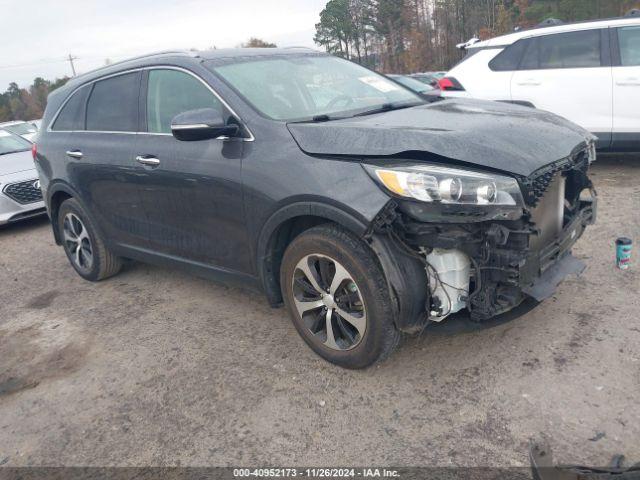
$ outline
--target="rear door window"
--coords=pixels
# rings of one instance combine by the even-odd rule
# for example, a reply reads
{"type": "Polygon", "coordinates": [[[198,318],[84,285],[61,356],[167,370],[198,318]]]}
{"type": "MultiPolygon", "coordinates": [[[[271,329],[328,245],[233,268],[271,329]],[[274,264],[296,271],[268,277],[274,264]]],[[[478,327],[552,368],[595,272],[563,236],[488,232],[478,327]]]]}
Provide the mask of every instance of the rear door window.
{"type": "Polygon", "coordinates": [[[519,67],[520,70],[530,70],[539,68],[539,51],[537,47],[538,38],[528,39],[525,43],[525,49],[524,54],[519,67]]]}
{"type": "Polygon", "coordinates": [[[58,131],[63,131],[84,130],[84,111],[87,95],[90,89],[89,87],[83,87],[74,93],[65,104],[60,112],[53,125],[51,130],[58,131]]]}
{"type": "Polygon", "coordinates": [[[220,101],[201,81],[190,74],[181,71],[169,69],[154,69],[149,72],[146,109],[147,113],[147,130],[151,133],[171,133],[171,121],[177,115],[192,110],[207,108],[213,108],[223,114],[223,107],[220,101]]]}
{"type": "Polygon", "coordinates": [[[520,69],[548,69],[581,68],[600,67],[602,63],[601,58],[601,36],[599,30],[588,30],[560,34],[546,35],[532,39],[526,50],[520,69]]]}
{"type": "Polygon", "coordinates": [[[86,121],[86,129],[90,131],[117,132],[136,132],[138,128],[138,104],[140,81],[140,72],[134,72],[105,79],[95,83],[87,104],[86,121]]]}
{"type": "Polygon", "coordinates": [[[618,29],[618,36],[621,61],[621,66],[640,66],[640,27],[623,27],[618,29]]]}

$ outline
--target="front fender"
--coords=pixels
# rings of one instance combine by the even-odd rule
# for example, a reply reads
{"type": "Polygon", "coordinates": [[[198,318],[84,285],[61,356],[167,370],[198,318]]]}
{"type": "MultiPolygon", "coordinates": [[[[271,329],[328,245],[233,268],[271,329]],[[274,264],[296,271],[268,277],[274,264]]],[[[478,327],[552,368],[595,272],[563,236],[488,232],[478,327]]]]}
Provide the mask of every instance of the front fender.
{"type": "Polygon", "coordinates": [[[398,329],[407,333],[414,333],[424,327],[426,319],[425,310],[428,300],[428,282],[423,264],[416,259],[402,252],[389,236],[375,233],[371,234],[372,222],[354,215],[336,206],[314,202],[305,202],[289,205],[279,210],[271,216],[264,226],[259,237],[257,252],[257,261],[259,277],[271,305],[275,306],[281,303],[281,297],[278,271],[282,253],[277,247],[278,233],[280,226],[297,217],[315,217],[336,223],[360,237],[368,244],[379,263],[386,278],[393,304],[394,316],[393,321],[398,329]]]}
{"type": "Polygon", "coordinates": [[[404,253],[388,234],[372,234],[369,239],[370,246],[377,256],[388,284],[391,296],[394,301],[394,322],[398,330],[409,334],[416,333],[423,329],[427,321],[426,311],[429,302],[428,289],[428,280],[424,265],[416,258],[404,253]]]}

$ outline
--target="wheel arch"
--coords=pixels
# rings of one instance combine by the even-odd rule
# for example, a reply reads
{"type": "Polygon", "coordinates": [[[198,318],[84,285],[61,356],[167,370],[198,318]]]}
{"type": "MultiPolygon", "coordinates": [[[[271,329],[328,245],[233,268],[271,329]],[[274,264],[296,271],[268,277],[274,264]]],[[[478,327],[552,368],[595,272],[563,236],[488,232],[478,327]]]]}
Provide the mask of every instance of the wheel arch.
{"type": "Polygon", "coordinates": [[[280,287],[280,267],[285,249],[296,236],[308,229],[319,224],[333,222],[363,239],[377,259],[388,285],[393,304],[394,316],[393,320],[399,330],[409,333],[420,331],[425,325],[425,313],[428,297],[428,281],[423,264],[416,259],[403,252],[388,235],[377,234],[370,231],[370,223],[335,206],[318,204],[300,204],[277,211],[266,223],[259,238],[257,262],[259,278],[269,301],[272,306],[278,306],[283,302],[280,287]]]}
{"type": "Polygon", "coordinates": [[[275,212],[265,223],[261,230],[258,240],[256,252],[256,260],[258,275],[270,304],[276,306],[282,304],[282,298],[279,279],[281,262],[287,245],[298,235],[308,229],[320,224],[332,222],[337,224],[359,236],[363,236],[368,229],[368,222],[362,218],[337,206],[315,202],[301,202],[286,206],[275,212]]]}
{"type": "MultiPolygon", "coordinates": [[[[65,182],[49,183],[46,194],[46,203],[55,240],[57,245],[63,244],[59,236],[57,225],[58,212],[62,203],[69,198],[73,198],[77,201],[87,214],[95,218],[91,209],[87,207],[80,194],[72,186],[65,182]]],[[[107,240],[101,227],[98,223],[94,221],[96,230],[107,240]]]]}
{"type": "Polygon", "coordinates": [[[50,184],[47,190],[47,199],[46,203],[54,236],[55,241],[57,245],[61,245],[61,241],[58,230],[56,226],[59,210],[62,203],[69,198],[74,198],[78,199],[78,194],[73,188],[65,183],[60,182],[55,184],[50,184]]]}

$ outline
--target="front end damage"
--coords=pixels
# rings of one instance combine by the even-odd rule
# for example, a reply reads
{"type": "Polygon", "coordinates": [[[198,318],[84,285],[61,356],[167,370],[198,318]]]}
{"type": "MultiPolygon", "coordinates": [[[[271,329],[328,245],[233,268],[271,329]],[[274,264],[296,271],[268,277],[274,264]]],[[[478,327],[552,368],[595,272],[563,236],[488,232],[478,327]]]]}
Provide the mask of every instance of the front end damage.
{"type": "Polygon", "coordinates": [[[397,300],[399,327],[406,332],[418,331],[429,321],[440,321],[465,307],[473,320],[481,321],[511,310],[529,296],[540,301],[552,295],[558,285],[568,274],[579,274],[585,266],[572,256],[570,250],[589,224],[595,223],[597,196],[587,173],[593,153],[583,147],[570,156],[540,169],[529,176],[517,178],[526,205],[517,212],[496,212],[487,207],[471,208],[467,205],[435,205],[402,199],[391,200],[372,223],[369,232],[372,248],[377,251],[397,300]]]}

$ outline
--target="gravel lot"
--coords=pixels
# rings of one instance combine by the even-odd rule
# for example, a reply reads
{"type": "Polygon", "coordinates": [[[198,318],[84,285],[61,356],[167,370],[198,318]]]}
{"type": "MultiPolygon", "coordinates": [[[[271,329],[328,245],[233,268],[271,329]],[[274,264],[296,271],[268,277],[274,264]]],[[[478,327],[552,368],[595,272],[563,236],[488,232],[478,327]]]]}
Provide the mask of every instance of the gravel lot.
{"type": "Polygon", "coordinates": [[[479,330],[460,317],[411,339],[385,363],[364,371],[346,371],[322,361],[305,346],[282,309],[271,310],[261,295],[195,278],[181,272],[134,263],[118,276],[98,284],[85,283],[69,266],[62,250],[55,245],[46,218],[0,229],[0,465],[272,465],[392,465],[396,466],[449,465],[526,466],[528,439],[547,437],[561,462],[605,465],[614,453],[623,453],[630,461],[640,461],[640,270],[638,245],[631,270],[621,272],[614,267],[614,239],[624,234],[640,241],[640,159],[627,156],[599,158],[593,176],[600,195],[599,224],[589,229],[573,251],[589,265],[582,277],[567,280],[550,300],[479,330]]]}

